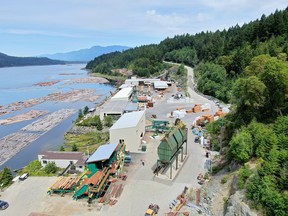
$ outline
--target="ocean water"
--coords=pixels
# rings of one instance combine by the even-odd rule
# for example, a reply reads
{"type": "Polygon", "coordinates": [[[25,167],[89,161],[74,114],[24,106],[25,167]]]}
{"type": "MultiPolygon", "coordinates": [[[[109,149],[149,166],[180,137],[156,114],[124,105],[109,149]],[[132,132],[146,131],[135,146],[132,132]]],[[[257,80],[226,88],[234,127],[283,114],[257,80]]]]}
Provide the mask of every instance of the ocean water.
{"type": "MultiPolygon", "coordinates": [[[[59,92],[64,93],[76,89],[92,89],[96,90],[96,94],[101,96],[96,101],[90,102],[85,101],[69,102],[61,102],[47,101],[29,108],[9,113],[5,115],[1,115],[0,119],[5,119],[9,117],[24,113],[30,110],[46,110],[50,112],[56,111],[65,108],[73,108],[77,110],[82,109],[86,106],[90,108],[94,107],[104,99],[110,95],[110,91],[115,91],[114,87],[108,84],[82,83],[71,83],[71,80],[78,78],[84,78],[89,76],[86,70],[81,70],[86,66],[82,64],[75,64],[71,65],[34,66],[19,67],[0,68],[0,106],[5,106],[14,102],[23,101],[34,98],[38,98],[46,96],[51,93],[59,92]],[[41,82],[45,82],[56,81],[54,80],[60,81],[53,86],[35,86],[34,84],[41,82]]],[[[20,168],[26,165],[31,161],[37,159],[37,155],[42,151],[47,150],[58,150],[64,141],[64,133],[71,128],[73,121],[78,117],[78,111],[68,118],[33,142],[28,145],[13,157],[0,166],[0,171],[5,167],[9,167],[11,170],[20,168]]],[[[0,139],[9,134],[18,131],[23,127],[37,120],[38,118],[8,125],[0,125],[0,139]]]]}

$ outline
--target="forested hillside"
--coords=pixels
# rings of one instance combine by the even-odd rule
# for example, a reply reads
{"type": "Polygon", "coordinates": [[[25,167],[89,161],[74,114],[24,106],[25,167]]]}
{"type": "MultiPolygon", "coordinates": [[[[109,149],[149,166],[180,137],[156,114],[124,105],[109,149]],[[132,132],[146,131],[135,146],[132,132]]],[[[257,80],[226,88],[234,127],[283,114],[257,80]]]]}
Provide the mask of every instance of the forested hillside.
{"type": "Polygon", "coordinates": [[[65,62],[64,61],[54,60],[44,57],[19,57],[9,56],[5,54],[1,53],[0,54],[0,67],[8,67],[21,66],[40,65],[56,65],[65,64],[65,62]]]}
{"type": "MultiPolygon", "coordinates": [[[[142,46],[122,52],[117,52],[100,56],[86,66],[96,72],[113,74],[110,69],[124,67],[132,69],[137,76],[150,76],[164,68],[163,60],[181,63],[194,67],[197,80],[197,88],[205,94],[216,97],[221,100],[232,104],[232,112],[223,119],[208,126],[212,137],[222,137],[221,152],[228,162],[223,165],[238,164],[238,190],[244,190],[251,205],[259,210],[265,215],[287,215],[288,208],[288,94],[288,8],[282,11],[278,11],[268,16],[264,15],[258,19],[242,26],[237,25],[226,30],[213,32],[202,32],[195,35],[178,35],[173,38],[167,38],[157,45],[142,46]]],[[[213,142],[214,147],[220,149],[217,138],[213,142]]]]}

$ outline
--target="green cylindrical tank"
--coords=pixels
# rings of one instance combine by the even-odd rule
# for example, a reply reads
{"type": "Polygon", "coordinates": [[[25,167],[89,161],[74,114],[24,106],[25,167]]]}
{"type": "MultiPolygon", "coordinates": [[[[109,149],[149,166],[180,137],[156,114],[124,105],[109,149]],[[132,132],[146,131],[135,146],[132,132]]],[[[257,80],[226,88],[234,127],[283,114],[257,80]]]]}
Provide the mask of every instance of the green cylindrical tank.
{"type": "Polygon", "coordinates": [[[165,163],[169,162],[182,145],[187,141],[187,132],[185,128],[183,129],[179,127],[173,127],[171,130],[166,133],[164,138],[162,139],[160,144],[158,147],[158,151],[159,160],[164,163],[165,163]]]}

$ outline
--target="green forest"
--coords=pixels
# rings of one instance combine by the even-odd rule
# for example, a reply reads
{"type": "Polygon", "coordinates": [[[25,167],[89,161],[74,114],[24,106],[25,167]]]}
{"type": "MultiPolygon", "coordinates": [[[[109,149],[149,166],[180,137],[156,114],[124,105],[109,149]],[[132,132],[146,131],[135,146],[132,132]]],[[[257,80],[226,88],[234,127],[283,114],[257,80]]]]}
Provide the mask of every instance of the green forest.
{"type": "Polygon", "coordinates": [[[239,167],[238,188],[245,190],[247,198],[253,207],[263,212],[264,215],[287,215],[288,209],[288,103],[288,7],[284,10],[278,11],[268,16],[263,15],[261,18],[241,26],[237,25],[225,30],[213,32],[203,32],[193,35],[178,35],[172,38],[167,38],[158,44],[147,45],[134,48],[121,52],[116,52],[100,56],[88,63],[86,67],[94,72],[112,75],[115,68],[128,68],[133,70],[134,74],[141,77],[149,77],[157,74],[168,66],[162,61],[168,61],[185,64],[194,68],[198,90],[207,95],[213,96],[226,103],[230,103],[232,111],[220,122],[216,122],[209,126],[213,135],[218,135],[224,127],[223,138],[223,152],[229,163],[237,163],[239,167]],[[251,163],[257,165],[252,168],[251,163]]]}

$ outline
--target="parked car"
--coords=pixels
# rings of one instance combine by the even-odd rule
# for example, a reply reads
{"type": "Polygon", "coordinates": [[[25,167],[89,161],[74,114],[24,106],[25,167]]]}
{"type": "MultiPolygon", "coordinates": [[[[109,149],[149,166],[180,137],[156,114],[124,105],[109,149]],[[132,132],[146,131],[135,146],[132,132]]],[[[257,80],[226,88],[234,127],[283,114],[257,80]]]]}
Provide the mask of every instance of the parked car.
{"type": "Polygon", "coordinates": [[[19,180],[23,181],[28,178],[29,174],[27,173],[25,173],[19,177],[19,180]]]}
{"type": "Polygon", "coordinates": [[[132,158],[131,155],[125,155],[124,163],[127,164],[131,163],[132,158]]]}
{"type": "Polygon", "coordinates": [[[1,200],[0,201],[0,209],[3,210],[4,210],[9,207],[9,206],[8,202],[1,200]]]}

